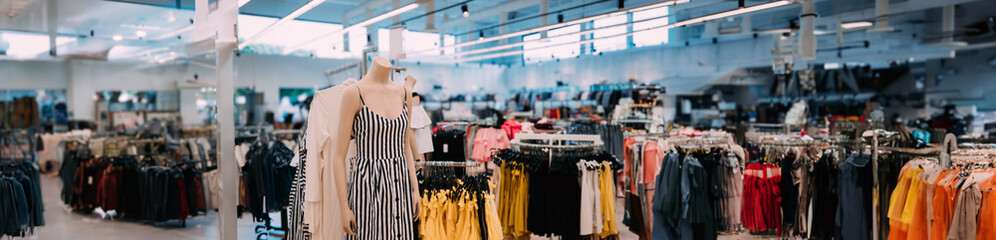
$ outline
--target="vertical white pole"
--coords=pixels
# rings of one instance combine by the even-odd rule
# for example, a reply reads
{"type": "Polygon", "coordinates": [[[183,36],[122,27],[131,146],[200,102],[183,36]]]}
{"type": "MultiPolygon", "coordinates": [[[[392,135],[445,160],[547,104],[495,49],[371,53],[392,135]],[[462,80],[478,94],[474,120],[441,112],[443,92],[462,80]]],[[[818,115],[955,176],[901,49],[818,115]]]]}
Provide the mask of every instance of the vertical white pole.
{"type": "Polygon", "coordinates": [[[234,108],[234,84],[236,77],[234,66],[235,51],[237,46],[236,27],[238,12],[237,0],[218,0],[218,11],[212,14],[217,16],[210,18],[216,21],[212,26],[216,27],[216,61],[218,81],[217,118],[219,133],[219,155],[218,166],[221,173],[221,183],[222,189],[219,213],[219,222],[220,240],[238,240],[237,234],[236,205],[237,207],[239,185],[238,176],[238,166],[235,159],[234,108]]]}

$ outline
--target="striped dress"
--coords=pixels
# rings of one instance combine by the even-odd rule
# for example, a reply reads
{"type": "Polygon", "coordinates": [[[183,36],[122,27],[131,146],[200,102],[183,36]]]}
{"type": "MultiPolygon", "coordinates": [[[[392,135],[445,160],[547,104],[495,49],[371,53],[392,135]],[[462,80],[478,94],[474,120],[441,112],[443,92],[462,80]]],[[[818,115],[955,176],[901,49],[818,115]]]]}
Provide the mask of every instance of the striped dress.
{"type": "Polygon", "coordinates": [[[356,165],[354,172],[350,177],[348,189],[348,203],[355,215],[358,229],[357,236],[346,234],[346,240],[356,240],[375,239],[379,240],[394,239],[414,240],[414,208],[412,200],[409,170],[404,154],[404,143],[409,123],[407,105],[405,101],[402,114],[394,119],[388,119],[373,112],[366,106],[361,93],[359,97],[364,107],[354,117],[352,136],[356,142],[357,155],[355,159],[356,165]]]}

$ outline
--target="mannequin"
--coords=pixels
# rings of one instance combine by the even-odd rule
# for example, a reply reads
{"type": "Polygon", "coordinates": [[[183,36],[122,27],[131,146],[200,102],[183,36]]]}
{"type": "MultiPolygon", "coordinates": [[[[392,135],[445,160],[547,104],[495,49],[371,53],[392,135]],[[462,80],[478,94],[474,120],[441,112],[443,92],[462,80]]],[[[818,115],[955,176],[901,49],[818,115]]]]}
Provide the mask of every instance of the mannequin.
{"type": "Polygon", "coordinates": [[[379,56],[373,58],[370,68],[365,76],[344,92],[339,121],[339,126],[335,135],[332,160],[335,181],[341,212],[342,226],[347,239],[414,239],[414,220],[418,215],[420,201],[414,167],[414,160],[410,144],[411,130],[407,127],[412,98],[405,87],[388,82],[392,68],[388,60],[379,56]],[[350,137],[355,137],[357,148],[356,166],[347,185],[346,162],[346,154],[350,137]]]}
{"type": "MultiPolygon", "coordinates": [[[[411,95],[414,91],[414,87],[417,81],[418,80],[411,76],[406,76],[403,86],[409,94],[407,98],[412,99],[408,101],[410,102],[412,107],[417,107],[420,103],[417,99],[413,99],[411,95]]],[[[425,161],[422,155],[417,153],[421,151],[417,147],[417,139],[413,137],[410,137],[409,145],[414,147],[408,148],[412,151],[407,153],[412,155],[410,156],[415,156],[415,160],[420,161],[425,161]]],[[[409,111],[409,119],[412,119],[416,111],[409,111]]]]}

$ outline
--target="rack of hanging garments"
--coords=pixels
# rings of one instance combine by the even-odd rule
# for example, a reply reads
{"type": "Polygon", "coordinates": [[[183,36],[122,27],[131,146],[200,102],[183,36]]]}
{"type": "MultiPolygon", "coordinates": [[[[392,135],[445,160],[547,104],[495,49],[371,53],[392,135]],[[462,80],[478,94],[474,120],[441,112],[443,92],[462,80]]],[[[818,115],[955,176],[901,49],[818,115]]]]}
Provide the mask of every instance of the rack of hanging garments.
{"type": "MultiPolygon", "coordinates": [[[[240,208],[239,215],[247,210],[252,216],[254,221],[264,223],[254,228],[258,238],[269,237],[286,238],[290,229],[289,225],[287,208],[290,204],[297,170],[292,164],[298,154],[285,144],[271,128],[263,127],[246,128],[241,135],[247,137],[240,140],[237,137],[236,156],[241,171],[239,204],[240,208]],[[273,212],[280,212],[280,227],[275,227],[269,214],[273,212]]],[[[211,171],[212,178],[217,177],[217,171],[211,171]]],[[[278,134],[297,134],[294,132],[281,132],[278,134]]]]}
{"type": "Polygon", "coordinates": [[[604,144],[604,150],[614,156],[620,161],[622,160],[624,134],[621,126],[614,124],[603,124],[601,121],[588,119],[584,120],[577,120],[577,119],[571,122],[573,123],[566,129],[566,133],[571,134],[581,134],[600,135],[604,144]]]}
{"type": "Polygon", "coordinates": [[[534,234],[547,237],[560,236],[564,239],[577,239],[582,237],[605,238],[619,234],[615,213],[615,186],[612,173],[623,166],[603,150],[600,135],[540,134],[518,134],[512,143],[512,147],[498,152],[492,158],[495,163],[499,165],[500,184],[498,189],[498,211],[504,237],[520,237],[534,234]]]}
{"type": "Polygon", "coordinates": [[[741,231],[740,217],[742,193],[742,148],[734,143],[730,134],[719,132],[709,133],[691,137],[681,135],[662,138],[633,139],[634,145],[631,158],[635,164],[628,168],[637,179],[626,184],[631,194],[634,190],[638,192],[627,198],[628,208],[646,209],[649,205],[650,212],[629,211],[631,230],[634,226],[633,220],[646,216],[647,221],[645,226],[652,226],[653,231],[645,232],[633,231],[641,235],[650,235],[654,239],[681,239],[685,238],[706,239],[716,239],[719,233],[732,234],[741,231]],[[639,195],[646,192],[649,196],[639,195]]]}
{"type": "Polygon", "coordinates": [[[808,136],[801,136],[797,134],[758,135],[756,139],[749,139],[747,149],[748,160],[745,166],[743,182],[743,210],[740,216],[745,228],[753,234],[761,235],[794,236],[806,236],[813,232],[831,231],[832,221],[826,223],[827,216],[835,213],[813,207],[815,202],[826,200],[817,198],[828,193],[815,191],[813,186],[820,185],[825,187],[819,190],[830,189],[830,184],[824,181],[832,174],[830,170],[833,160],[829,159],[830,155],[821,155],[819,142],[808,136]],[[818,220],[815,224],[812,219],[818,220]]]}
{"type": "MultiPolygon", "coordinates": [[[[246,183],[245,171],[254,171],[261,167],[265,172],[267,168],[273,168],[272,178],[261,177],[248,182],[254,182],[258,184],[274,184],[272,194],[269,188],[256,193],[266,195],[258,202],[263,204],[263,212],[259,212],[259,208],[248,208],[251,206],[255,206],[252,200],[243,201],[240,195],[240,204],[244,203],[250,205],[239,205],[250,209],[255,221],[262,222],[254,227],[257,239],[267,239],[271,238],[286,239],[310,239],[311,235],[309,228],[304,222],[304,191],[305,187],[304,172],[304,162],[300,159],[307,153],[304,144],[304,129],[290,129],[272,130],[268,128],[259,128],[256,132],[244,134],[248,136],[255,135],[256,139],[251,143],[246,142],[237,147],[237,153],[240,148],[244,150],[247,162],[252,157],[256,158],[256,165],[242,165],[243,171],[241,182],[246,183]],[[269,212],[275,212],[280,211],[279,225],[275,225],[269,216],[269,212]],[[273,210],[267,201],[267,197],[276,203],[279,210],[273,210]],[[270,148],[266,150],[254,149],[263,147],[260,143],[264,143],[270,148]],[[270,151],[265,157],[255,154],[263,151],[270,151]],[[292,157],[286,160],[289,151],[292,157]],[[261,215],[265,217],[256,218],[261,215]]],[[[249,191],[244,187],[241,191],[249,191]]],[[[247,187],[247,183],[240,186],[247,187]]],[[[255,176],[265,176],[266,174],[259,175],[255,176]]]]}
{"type": "MultiPolygon", "coordinates": [[[[996,238],[996,204],[996,178],[992,177],[996,172],[993,168],[996,161],[996,153],[989,150],[976,150],[960,149],[950,153],[951,166],[942,166],[936,153],[931,156],[916,156],[905,164],[898,178],[899,185],[890,193],[890,201],[886,202],[888,209],[887,214],[889,227],[886,232],[889,239],[991,239],[996,238]]],[[[893,150],[886,154],[898,152],[893,150]]],[[[912,153],[902,152],[904,155],[912,153]]]]}
{"type": "Polygon", "coordinates": [[[67,155],[60,173],[63,183],[62,200],[77,212],[98,214],[102,218],[133,220],[156,224],[178,219],[182,226],[186,226],[186,219],[206,214],[209,209],[208,189],[204,187],[210,183],[202,177],[203,169],[202,161],[191,161],[187,158],[178,156],[165,149],[160,140],[139,140],[119,141],[128,144],[127,151],[118,154],[113,151],[105,152],[103,156],[93,154],[92,138],[89,142],[75,142],[67,146],[67,155]]]}
{"type": "Polygon", "coordinates": [[[502,239],[502,230],[493,194],[490,190],[489,175],[468,176],[457,170],[457,167],[474,167],[484,164],[480,162],[416,162],[416,166],[420,168],[418,172],[419,186],[421,193],[421,210],[418,217],[418,232],[420,239],[432,240],[441,239],[465,239],[490,240],[502,239]]]}
{"type": "Polygon", "coordinates": [[[38,170],[36,156],[33,152],[38,143],[34,137],[35,129],[22,129],[13,131],[0,131],[0,203],[0,228],[0,237],[6,236],[15,237],[28,237],[34,233],[34,228],[45,225],[38,170]]]}
{"type": "Polygon", "coordinates": [[[664,151],[658,143],[666,140],[669,135],[660,133],[635,133],[627,132],[622,143],[623,151],[620,156],[624,163],[624,168],[619,178],[623,187],[625,215],[622,222],[633,232],[644,238],[649,238],[652,226],[652,206],[655,187],[654,185],[657,169],[663,159],[657,159],[664,151]]]}
{"type": "Polygon", "coordinates": [[[474,139],[468,137],[468,130],[472,125],[468,122],[440,122],[433,130],[432,138],[434,150],[431,155],[431,161],[466,161],[471,154],[468,154],[468,142],[472,142],[474,139]]]}
{"type": "MultiPolygon", "coordinates": [[[[908,148],[914,145],[903,141],[908,139],[904,138],[904,132],[892,132],[879,129],[870,129],[862,132],[861,136],[867,144],[864,147],[865,153],[869,154],[871,159],[871,175],[873,176],[870,195],[880,197],[871,203],[872,220],[871,229],[872,239],[883,239],[888,237],[890,230],[889,210],[881,206],[881,203],[891,202],[887,195],[900,187],[902,183],[893,180],[899,178],[908,159],[904,157],[895,158],[895,155],[906,156],[927,156],[936,157],[938,165],[945,168],[951,166],[951,152],[957,148],[957,141],[953,134],[946,134],[940,146],[924,148],[908,148]],[[883,159],[892,161],[882,161],[883,159]]],[[[864,230],[858,226],[860,230],[864,230]]]]}

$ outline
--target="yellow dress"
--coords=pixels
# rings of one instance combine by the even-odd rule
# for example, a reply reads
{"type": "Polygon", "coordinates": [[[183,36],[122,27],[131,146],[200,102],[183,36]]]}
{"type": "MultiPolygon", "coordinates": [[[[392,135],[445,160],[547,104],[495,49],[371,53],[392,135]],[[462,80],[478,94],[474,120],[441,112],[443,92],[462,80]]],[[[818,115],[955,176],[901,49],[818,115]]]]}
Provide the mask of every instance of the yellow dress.
{"type": "Polygon", "coordinates": [[[487,234],[488,239],[503,239],[502,229],[495,205],[494,199],[494,195],[488,194],[490,195],[486,195],[485,212],[486,214],[487,234]]]}
{"type": "Polygon", "coordinates": [[[601,238],[605,238],[609,236],[618,234],[618,227],[616,226],[615,203],[615,190],[611,167],[608,162],[603,162],[599,176],[600,180],[599,181],[601,197],[600,196],[603,224],[602,232],[597,235],[601,238]]]}

